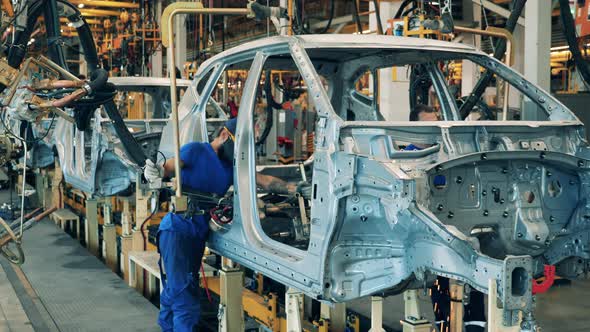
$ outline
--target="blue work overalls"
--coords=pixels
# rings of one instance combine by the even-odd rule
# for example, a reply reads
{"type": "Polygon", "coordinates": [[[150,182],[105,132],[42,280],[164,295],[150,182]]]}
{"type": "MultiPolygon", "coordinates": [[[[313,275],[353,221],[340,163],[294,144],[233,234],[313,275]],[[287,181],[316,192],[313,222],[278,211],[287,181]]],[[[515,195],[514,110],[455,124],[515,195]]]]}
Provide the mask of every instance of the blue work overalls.
{"type": "MultiPolygon", "coordinates": [[[[161,277],[163,288],[160,298],[160,312],[158,323],[163,331],[187,332],[196,331],[200,316],[199,276],[198,271],[200,266],[208,231],[208,219],[203,215],[187,215],[168,213],[160,224],[158,232],[158,247],[161,257],[161,264],[165,273],[161,277]]],[[[233,182],[233,169],[231,164],[220,160],[215,152],[208,143],[188,143],[181,148],[180,155],[184,165],[181,171],[181,180],[184,186],[198,191],[223,195],[233,182]]]]}

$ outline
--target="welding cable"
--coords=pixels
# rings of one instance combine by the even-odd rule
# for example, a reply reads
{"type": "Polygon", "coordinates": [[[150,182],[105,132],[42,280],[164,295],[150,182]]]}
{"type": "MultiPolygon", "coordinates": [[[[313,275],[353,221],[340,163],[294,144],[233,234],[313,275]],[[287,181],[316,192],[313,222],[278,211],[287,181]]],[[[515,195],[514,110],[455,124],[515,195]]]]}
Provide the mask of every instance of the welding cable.
{"type": "MultiPolygon", "coordinates": [[[[373,1],[375,12],[377,27],[377,32],[378,34],[383,35],[384,33],[383,27],[381,19],[380,14],[379,0],[373,0],[373,1]]],[[[333,1],[335,0],[331,0],[333,1]]]]}
{"type": "MultiPolygon", "coordinates": [[[[483,73],[465,102],[459,110],[461,118],[464,119],[470,114],[474,106],[475,106],[494,76],[494,73],[487,68],[484,73],[483,73]]],[[[505,29],[512,34],[517,24],[517,22],[525,6],[527,0],[515,0],[512,10],[505,25],[505,29]]],[[[506,39],[501,38],[497,41],[494,53],[494,58],[500,59],[505,55],[506,49],[506,39]]]]}
{"type": "MultiPolygon", "coordinates": [[[[111,120],[114,129],[121,142],[123,149],[131,161],[141,167],[145,165],[146,156],[143,150],[136,140],[132,133],[128,129],[112,98],[106,97],[102,100],[97,100],[97,95],[94,102],[102,104],[106,113],[111,120]]],[[[56,0],[73,10],[74,14],[68,16],[68,20],[74,24],[78,33],[81,46],[83,50],[85,59],[90,69],[95,69],[99,68],[98,56],[90,28],[81,14],[77,7],[65,0],[56,0]]],[[[75,104],[84,103],[82,99],[75,104]]],[[[106,86],[111,85],[108,82],[106,86]]],[[[117,90],[113,87],[115,92],[117,90]]]]}
{"type": "Polygon", "coordinates": [[[264,143],[269,135],[273,125],[273,119],[274,109],[280,109],[282,106],[274,101],[272,94],[271,87],[271,71],[267,70],[265,73],[265,84],[264,89],[266,96],[267,105],[266,107],[267,115],[265,127],[259,139],[255,143],[256,147],[264,143]]]}
{"type": "Polygon", "coordinates": [[[415,0],[404,0],[400,6],[398,10],[394,16],[395,19],[400,19],[402,16],[402,14],[407,6],[411,3],[414,3],[414,8],[415,6],[415,0]]]}
{"type": "Polygon", "coordinates": [[[13,41],[9,47],[7,59],[9,66],[18,69],[24,59],[26,54],[27,44],[29,40],[42,9],[42,1],[40,1],[29,5],[27,12],[28,17],[26,27],[22,30],[15,30],[13,41]]]}
{"type": "MultiPolygon", "coordinates": [[[[325,34],[330,28],[331,27],[334,16],[335,8],[335,0],[330,0],[330,9],[329,18],[327,23],[325,27],[319,31],[313,33],[320,34],[325,34]]],[[[378,23],[380,26],[380,18],[378,18],[378,23]]],[[[378,0],[373,0],[376,1],[378,0]]]]}
{"type": "Polygon", "coordinates": [[[108,72],[102,68],[98,68],[98,69],[93,70],[91,74],[90,80],[87,84],[90,89],[89,94],[92,94],[93,92],[102,90],[105,86],[107,82],[108,78],[108,72]]]}
{"type": "Polygon", "coordinates": [[[147,250],[147,239],[144,232],[145,226],[148,221],[154,216],[158,209],[158,198],[154,191],[152,195],[151,199],[153,206],[152,210],[149,216],[141,223],[140,230],[143,240],[143,251],[147,250]]]}
{"type": "Polygon", "coordinates": [[[359,12],[359,8],[357,2],[357,0],[353,0],[353,13],[354,21],[355,21],[358,33],[362,34],[362,25],[360,19],[359,12]]]}
{"type": "MultiPolygon", "coordinates": [[[[0,27],[0,31],[8,31],[8,27],[10,27],[26,10],[28,5],[24,3],[19,12],[14,15],[10,21],[0,27]]],[[[25,29],[29,28],[30,30],[29,34],[31,34],[34,28],[35,22],[27,22],[25,29]]],[[[6,38],[0,46],[0,51],[4,51],[7,44],[10,38],[7,36],[6,38]]],[[[13,28],[12,33],[13,38],[12,39],[12,43],[13,45],[17,32],[18,32],[16,28],[13,28]]],[[[3,84],[0,84],[0,93],[7,87],[3,84]]],[[[26,49],[26,45],[22,45],[21,50],[26,49]]],[[[16,67],[12,66],[14,68],[18,68],[16,67]]],[[[21,53],[24,54],[24,51],[21,53]]],[[[9,64],[10,66],[10,61],[9,64]]]]}
{"type": "Polygon", "coordinates": [[[56,0],[44,0],[43,10],[44,22],[46,30],[47,44],[49,58],[50,58],[62,68],[69,71],[64,50],[62,46],[63,42],[61,38],[60,25],[60,18],[56,0]]]}
{"type": "Polygon", "coordinates": [[[408,16],[411,13],[417,10],[418,8],[418,7],[414,5],[415,6],[412,6],[406,10],[402,13],[402,17],[408,16]]]}
{"type": "MultiPolygon", "coordinates": [[[[152,195],[152,203],[155,203],[152,211],[148,217],[143,221],[140,227],[140,231],[142,236],[143,242],[143,250],[146,251],[147,249],[147,240],[146,236],[144,232],[145,225],[155,214],[155,213],[158,209],[158,204],[157,197],[154,192],[152,195]]],[[[141,273],[143,273],[143,285],[147,285],[147,275],[145,270],[141,273]]]]}
{"type": "MultiPolygon", "coordinates": [[[[146,157],[143,150],[125,124],[116,106],[111,98],[104,98],[103,106],[108,116],[111,120],[115,131],[121,142],[123,149],[126,153],[131,161],[135,163],[142,168],[145,164],[146,157]]],[[[66,17],[75,26],[79,36],[80,44],[83,50],[85,59],[88,65],[91,70],[99,68],[98,56],[90,28],[81,14],[77,7],[64,0],[50,0],[56,1],[69,8],[74,12],[66,17]]],[[[32,3],[29,7],[28,12],[29,17],[24,31],[18,31],[15,38],[16,42],[10,47],[8,60],[11,67],[18,68],[25,57],[26,51],[26,45],[34,28],[37,18],[41,15],[45,1],[43,0],[32,3]]],[[[51,59],[58,63],[57,59],[51,59]]]]}
{"type": "Polygon", "coordinates": [[[297,0],[293,2],[294,7],[294,11],[293,15],[294,19],[294,25],[292,25],[292,31],[297,35],[306,34],[310,34],[312,33],[308,30],[307,30],[303,22],[303,6],[301,2],[301,0],[297,0]]]}
{"type": "Polygon", "coordinates": [[[209,289],[207,281],[207,278],[205,274],[203,263],[201,262],[200,268],[202,276],[204,286],[203,288],[205,289],[208,300],[210,304],[213,304],[209,289]]]}
{"type": "Polygon", "coordinates": [[[560,6],[560,16],[565,36],[568,43],[568,46],[573,58],[575,65],[583,79],[584,83],[588,86],[590,83],[590,70],[587,63],[584,59],[578,46],[575,23],[570,9],[569,0],[559,0],[560,6]]]}

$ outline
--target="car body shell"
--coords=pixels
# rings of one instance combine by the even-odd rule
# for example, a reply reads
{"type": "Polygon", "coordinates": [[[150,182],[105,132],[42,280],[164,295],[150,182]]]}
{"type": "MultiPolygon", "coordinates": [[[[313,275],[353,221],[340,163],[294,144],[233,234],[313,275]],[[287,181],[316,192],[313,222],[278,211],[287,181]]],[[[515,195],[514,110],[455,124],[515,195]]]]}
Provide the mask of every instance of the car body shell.
{"type": "MultiPolygon", "coordinates": [[[[564,264],[562,269],[572,271],[587,268],[589,233],[583,216],[590,213],[587,204],[589,153],[581,122],[563,105],[550,95],[498,61],[466,45],[420,39],[383,36],[357,36],[310,35],[293,37],[274,37],[245,44],[224,52],[203,63],[180,103],[179,112],[181,142],[207,141],[205,103],[224,69],[237,62],[252,61],[240,104],[236,137],[234,180],[234,218],[230,228],[210,235],[209,247],[220,254],[321,301],[341,302],[402,287],[424,283],[436,274],[468,283],[476,289],[487,293],[490,279],[495,281],[510,324],[516,323],[517,311],[531,312],[532,308],[532,277],[542,272],[543,264],[564,264]],[[330,78],[330,74],[320,69],[321,54],[341,54],[344,58],[358,50],[383,50],[436,57],[438,53],[452,54],[470,59],[500,75],[546,112],[548,121],[459,121],[456,108],[442,85],[434,88],[440,89],[444,121],[433,123],[415,123],[368,120],[375,115],[359,113],[367,121],[345,121],[338,99],[345,98],[350,91],[334,89],[329,93],[322,87],[320,75],[330,78]],[[296,180],[301,176],[297,165],[256,167],[252,115],[257,84],[266,61],[274,56],[291,56],[304,80],[317,109],[314,155],[305,164],[313,185],[311,204],[309,246],[303,250],[273,240],[262,229],[256,203],[255,171],[296,180]],[[391,142],[399,139],[412,142],[431,142],[432,146],[421,151],[399,152],[391,142]],[[496,235],[499,246],[484,246],[474,232],[486,230],[496,235]],[[436,175],[447,179],[445,188],[437,190],[432,182],[436,175]],[[548,187],[551,181],[561,189],[548,187]]],[[[167,156],[173,156],[172,128],[170,122],[163,130],[160,150],[167,156]]],[[[333,69],[336,80],[345,81],[366,64],[349,59],[350,71],[333,69]]]]}

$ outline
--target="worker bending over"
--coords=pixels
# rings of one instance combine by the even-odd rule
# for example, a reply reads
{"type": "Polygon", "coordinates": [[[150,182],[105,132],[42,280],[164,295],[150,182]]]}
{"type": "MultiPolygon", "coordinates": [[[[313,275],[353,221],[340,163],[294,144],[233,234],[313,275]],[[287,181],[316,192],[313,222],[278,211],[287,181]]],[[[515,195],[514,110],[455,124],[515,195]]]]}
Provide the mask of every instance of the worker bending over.
{"type": "MultiPolygon", "coordinates": [[[[195,214],[199,209],[196,202],[189,200],[189,212],[183,214],[170,212],[161,221],[157,236],[157,243],[165,273],[160,270],[163,289],[160,298],[160,311],[158,323],[163,331],[173,331],[177,332],[196,331],[200,316],[199,278],[198,271],[200,267],[209,228],[207,218],[201,214],[195,214]]],[[[199,142],[188,143],[180,148],[181,187],[204,193],[212,193],[222,197],[233,183],[233,165],[236,119],[231,119],[225,123],[211,143],[199,142]]],[[[311,185],[306,182],[287,182],[272,176],[256,174],[257,185],[268,192],[293,195],[299,193],[308,199],[311,195],[311,185]]],[[[161,166],[147,160],[144,175],[148,181],[155,182],[161,179],[175,176],[174,159],[169,159],[161,166]]]]}

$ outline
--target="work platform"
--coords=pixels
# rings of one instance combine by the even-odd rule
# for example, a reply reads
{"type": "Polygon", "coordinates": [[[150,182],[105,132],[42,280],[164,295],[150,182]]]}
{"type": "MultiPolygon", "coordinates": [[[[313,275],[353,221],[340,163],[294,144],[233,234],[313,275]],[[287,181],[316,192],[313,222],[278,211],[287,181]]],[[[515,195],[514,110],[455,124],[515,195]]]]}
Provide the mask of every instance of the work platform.
{"type": "Polygon", "coordinates": [[[92,255],[73,238],[64,232],[47,218],[26,232],[23,246],[26,258],[24,265],[20,268],[15,268],[0,256],[0,326],[0,331],[101,331],[109,330],[126,331],[159,331],[157,323],[158,309],[134,289],[128,287],[124,280],[115,274],[98,259],[92,255]]]}

